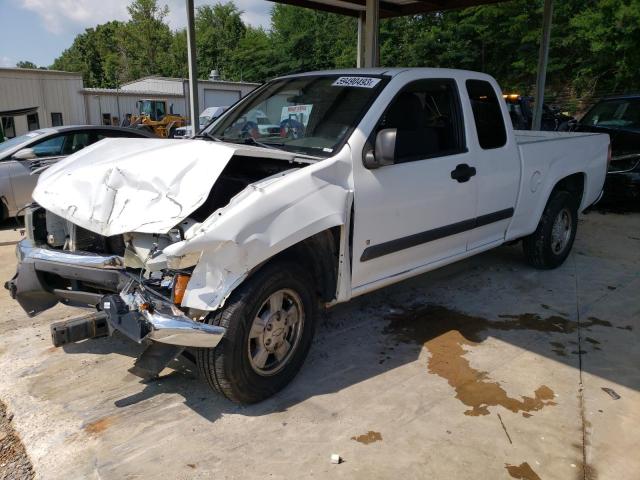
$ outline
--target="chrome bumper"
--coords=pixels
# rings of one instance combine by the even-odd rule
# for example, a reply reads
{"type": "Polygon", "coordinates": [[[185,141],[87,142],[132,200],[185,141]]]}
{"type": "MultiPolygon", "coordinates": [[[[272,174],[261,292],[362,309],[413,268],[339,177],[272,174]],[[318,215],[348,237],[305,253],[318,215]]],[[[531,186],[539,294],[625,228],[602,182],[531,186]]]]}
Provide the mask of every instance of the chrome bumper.
{"type": "Polygon", "coordinates": [[[19,261],[17,274],[4,285],[31,317],[61,302],[77,306],[93,306],[105,311],[111,329],[118,330],[137,342],[148,340],[178,346],[212,348],[218,344],[225,333],[225,329],[192,320],[167,299],[144,286],[139,277],[126,272],[123,258],[119,256],[54,250],[37,246],[30,240],[23,240],[16,246],[16,253],[19,261]],[[71,286],[67,288],[58,288],[47,283],[46,273],[68,282],[71,286]],[[91,285],[91,291],[74,288],[84,282],[91,285]],[[112,303],[117,303],[120,308],[112,308],[112,303]]]}
{"type": "MultiPolygon", "coordinates": [[[[220,342],[226,330],[221,327],[198,322],[192,320],[173,304],[148,290],[136,280],[132,278],[119,295],[122,303],[118,302],[120,306],[124,305],[129,312],[138,312],[145,320],[149,329],[148,333],[142,338],[162,343],[188,347],[214,348],[220,342]]],[[[107,313],[110,323],[118,324],[122,315],[122,308],[113,308],[108,300],[102,303],[104,311],[107,313]]]]}
{"type": "Polygon", "coordinates": [[[103,269],[118,269],[125,270],[124,258],[116,255],[103,255],[86,252],[75,252],[56,250],[36,246],[33,241],[25,239],[16,244],[16,256],[20,263],[28,259],[33,260],[40,260],[76,266],[103,269]]]}

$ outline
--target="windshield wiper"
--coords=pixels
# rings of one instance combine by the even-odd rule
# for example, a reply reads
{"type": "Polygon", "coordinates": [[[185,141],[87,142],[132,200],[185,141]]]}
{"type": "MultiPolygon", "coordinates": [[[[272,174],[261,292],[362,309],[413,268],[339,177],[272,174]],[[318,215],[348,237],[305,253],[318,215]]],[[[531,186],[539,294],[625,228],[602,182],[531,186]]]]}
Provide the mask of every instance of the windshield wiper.
{"type": "Polygon", "coordinates": [[[201,132],[197,134],[192,138],[207,138],[209,139],[217,142],[221,142],[222,140],[211,133],[209,132],[205,132],[201,131],[201,132]]]}
{"type": "Polygon", "coordinates": [[[285,150],[282,148],[278,148],[284,146],[284,143],[269,143],[269,144],[257,141],[255,138],[249,136],[244,139],[244,143],[252,145],[260,146],[260,147],[273,149],[280,150],[285,150]]]}
{"type": "Polygon", "coordinates": [[[248,136],[244,138],[238,138],[234,139],[223,137],[221,137],[217,140],[230,143],[251,145],[258,146],[265,148],[286,151],[285,149],[278,147],[282,147],[286,144],[282,143],[275,144],[269,143],[269,144],[258,141],[252,137],[248,136]]]}

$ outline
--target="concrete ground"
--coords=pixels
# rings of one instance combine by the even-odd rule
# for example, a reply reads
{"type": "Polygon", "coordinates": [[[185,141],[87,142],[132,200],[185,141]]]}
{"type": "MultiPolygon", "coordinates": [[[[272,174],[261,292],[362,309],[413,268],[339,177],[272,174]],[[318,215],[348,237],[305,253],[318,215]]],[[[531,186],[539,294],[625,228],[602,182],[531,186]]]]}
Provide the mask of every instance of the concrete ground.
{"type": "MultiPolygon", "coordinates": [[[[145,384],[126,372],[141,348],[118,337],[93,340],[56,349],[50,345],[49,322],[78,313],[60,306],[30,320],[5,293],[0,295],[0,306],[5,313],[0,320],[0,399],[6,403],[39,479],[317,478],[490,479],[640,479],[640,294],[640,214],[588,214],[582,218],[573,254],[559,270],[537,272],[523,263],[519,246],[502,248],[366,296],[323,314],[312,350],[302,371],[290,386],[274,398],[253,407],[236,406],[208,390],[187,360],[175,361],[159,381],[145,384]],[[342,464],[329,463],[333,453],[341,455],[342,464]]],[[[7,279],[14,273],[13,232],[3,232],[0,242],[0,278],[7,279]]]]}

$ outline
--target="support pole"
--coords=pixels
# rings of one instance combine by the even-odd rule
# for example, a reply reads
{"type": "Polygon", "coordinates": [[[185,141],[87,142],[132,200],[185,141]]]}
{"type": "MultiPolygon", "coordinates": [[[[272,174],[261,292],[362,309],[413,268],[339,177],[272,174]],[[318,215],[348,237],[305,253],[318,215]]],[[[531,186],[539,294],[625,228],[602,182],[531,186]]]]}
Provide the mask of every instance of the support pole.
{"type": "Polygon", "coordinates": [[[364,62],[365,52],[364,48],[365,28],[365,13],[361,12],[358,17],[357,40],[357,68],[364,68],[364,62]]]}
{"type": "Polygon", "coordinates": [[[553,10],[553,0],[544,0],[543,24],[542,35],[541,39],[537,71],[535,102],[532,126],[532,130],[540,130],[541,126],[543,109],[546,74],[547,68],[553,10]]]}
{"type": "Polygon", "coordinates": [[[379,66],[379,44],[378,40],[379,24],[379,0],[366,0],[365,36],[365,45],[364,66],[367,68],[379,66]]]}
{"type": "Polygon", "coordinates": [[[198,83],[196,54],[194,16],[194,0],[186,0],[187,18],[187,39],[188,59],[189,81],[189,108],[191,120],[192,131],[195,135],[199,130],[199,112],[198,89],[198,83]]]}

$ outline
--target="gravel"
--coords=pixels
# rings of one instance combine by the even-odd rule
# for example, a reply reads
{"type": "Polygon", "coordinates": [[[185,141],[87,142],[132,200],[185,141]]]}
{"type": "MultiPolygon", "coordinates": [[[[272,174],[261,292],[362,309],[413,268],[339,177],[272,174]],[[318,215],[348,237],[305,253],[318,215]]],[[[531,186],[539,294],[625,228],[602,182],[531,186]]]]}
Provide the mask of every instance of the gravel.
{"type": "Polygon", "coordinates": [[[19,437],[11,425],[12,415],[7,413],[6,406],[0,400],[0,480],[29,480],[34,478],[34,471],[30,460],[19,437]]]}

